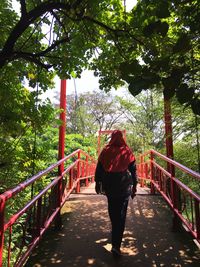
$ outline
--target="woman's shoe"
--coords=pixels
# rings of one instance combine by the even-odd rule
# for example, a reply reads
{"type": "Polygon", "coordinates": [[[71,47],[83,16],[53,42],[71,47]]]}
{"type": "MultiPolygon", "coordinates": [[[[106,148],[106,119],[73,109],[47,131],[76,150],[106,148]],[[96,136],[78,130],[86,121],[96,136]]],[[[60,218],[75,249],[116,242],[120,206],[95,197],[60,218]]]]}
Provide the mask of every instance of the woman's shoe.
{"type": "Polygon", "coordinates": [[[113,256],[118,257],[122,256],[121,255],[121,253],[120,248],[112,247],[111,251],[113,255],[113,256]]]}

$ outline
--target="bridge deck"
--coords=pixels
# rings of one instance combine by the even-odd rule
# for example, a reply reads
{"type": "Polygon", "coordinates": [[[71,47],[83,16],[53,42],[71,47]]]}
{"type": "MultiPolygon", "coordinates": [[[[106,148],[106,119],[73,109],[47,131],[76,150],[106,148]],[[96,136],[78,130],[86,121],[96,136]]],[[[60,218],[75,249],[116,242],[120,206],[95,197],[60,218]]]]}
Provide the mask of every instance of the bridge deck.
{"type": "Polygon", "coordinates": [[[119,260],[113,259],[110,250],[110,223],[108,217],[106,200],[105,196],[94,195],[94,184],[88,188],[83,190],[80,195],[73,195],[63,208],[62,214],[64,227],[61,232],[55,232],[50,229],[26,265],[26,267],[117,267],[151,267],[172,266],[176,267],[187,266],[199,266],[200,258],[199,251],[188,233],[184,232],[175,233],[171,231],[172,213],[160,197],[148,195],[144,189],[139,188],[137,197],[129,203],[126,227],[122,247],[123,257],[119,260]]]}

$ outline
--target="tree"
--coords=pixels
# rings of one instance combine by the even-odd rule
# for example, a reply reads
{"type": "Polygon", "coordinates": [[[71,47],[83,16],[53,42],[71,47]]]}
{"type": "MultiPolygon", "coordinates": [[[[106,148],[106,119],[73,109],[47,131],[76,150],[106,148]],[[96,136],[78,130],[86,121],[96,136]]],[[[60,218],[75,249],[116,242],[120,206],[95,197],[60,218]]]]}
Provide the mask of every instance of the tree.
{"type": "Polygon", "coordinates": [[[130,137],[133,141],[129,140],[129,144],[134,147],[134,151],[143,152],[151,148],[158,149],[162,148],[164,142],[163,115],[163,111],[162,98],[160,94],[148,90],[135,97],[128,95],[124,98],[118,98],[122,110],[125,117],[123,123],[125,126],[130,137]]]}
{"type": "Polygon", "coordinates": [[[92,52],[98,45],[99,41],[104,39],[106,35],[115,36],[118,32],[117,26],[120,26],[120,15],[122,11],[121,1],[116,0],[108,1],[89,0],[85,1],[81,0],[67,1],[69,0],[58,1],[19,1],[21,6],[21,12],[20,16],[13,10],[10,1],[5,0],[0,4],[1,12],[1,21],[4,32],[1,43],[0,60],[0,68],[9,63],[15,63],[21,61],[26,62],[30,62],[45,69],[49,69],[53,67],[58,71],[61,76],[69,77],[72,71],[76,71],[79,76],[83,67],[87,65],[87,61],[91,58],[92,52]],[[117,15],[119,22],[114,19],[117,15]],[[47,32],[44,28],[48,28],[47,32]]]}
{"type": "Polygon", "coordinates": [[[67,95],[67,133],[79,133],[84,136],[91,135],[95,135],[98,130],[109,130],[116,127],[119,123],[123,114],[117,102],[113,96],[109,94],[105,94],[104,92],[98,92],[100,93],[95,92],[89,93],[91,92],[85,92],[87,93],[80,94],[76,100],[75,95],[67,95]]]}
{"type": "Polygon", "coordinates": [[[195,0],[179,0],[167,1],[140,0],[130,13],[126,13],[126,23],[127,39],[122,35],[117,38],[117,47],[116,42],[107,47],[103,42],[99,48],[101,52],[97,59],[93,63],[93,68],[98,76],[100,76],[100,81],[102,88],[110,89],[111,84],[116,84],[123,81],[128,82],[129,90],[133,96],[138,95],[142,90],[155,89],[164,93],[168,99],[175,95],[179,102],[184,106],[190,106],[195,114],[200,114],[200,110],[199,71],[199,47],[199,31],[200,27],[198,18],[200,15],[200,3],[195,0]],[[101,62],[109,62],[106,68],[101,62]]]}
{"type": "Polygon", "coordinates": [[[41,88],[46,89],[51,83],[53,69],[63,78],[69,77],[74,73],[79,77],[83,69],[87,67],[93,69],[100,78],[101,88],[108,91],[113,86],[118,87],[127,81],[131,93],[136,96],[143,90],[156,88],[169,97],[175,94],[181,104],[191,106],[194,113],[199,114],[199,83],[198,79],[199,73],[199,24],[198,19],[200,11],[200,4],[195,0],[162,0],[158,1],[148,0],[140,0],[131,12],[126,12],[121,0],[104,1],[92,0],[78,0],[70,1],[66,0],[48,1],[19,1],[21,8],[20,16],[13,10],[9,0],[4,0],[0,5],[1,14],[2,37],[0,45],[0,65],[3,69],[4,74],[8,66],[12,66],[21,81],[26,77],[33,85],[38,79],[41,88]],[[41,76],[36,75],[38,66],[41,66],[41,76]],[[30,81],[30,76],[35,78],[30,81]]]}

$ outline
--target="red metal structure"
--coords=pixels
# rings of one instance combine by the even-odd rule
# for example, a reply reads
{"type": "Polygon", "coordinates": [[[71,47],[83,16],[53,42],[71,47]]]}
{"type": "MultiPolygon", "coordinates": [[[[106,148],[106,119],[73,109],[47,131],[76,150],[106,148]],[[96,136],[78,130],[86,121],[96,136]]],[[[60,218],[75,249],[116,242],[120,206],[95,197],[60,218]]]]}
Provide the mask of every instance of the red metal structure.
{"type": "MultiPolygon", "coordinates": [[[[64,154],[65,145],[65,141],[66,123],[66,80],[61,80],[60,97],[60,109],[63,111],[60,114],[60,120],[62,121],[62,125],[59,128],[59,147],[58,156],[59,160],[63,158],[64,158],[65,152],[64,154]]],[[[63,168],[64,168],[63,164],[62,166],[61,164],[62,168],[63,168]]],[[[60,170],[63,171],[62,169],[60,170]]]]}
{"type": "MultiPolygon", "coordinates": [[[[59,140],[58,159],[60,160],[64,158],[65,154],[65,141],[66,123],[66,80],[61,80],[60,97],[60,108],[62,111],[60,114],[60,119],[62,122],[62,123],[59,128],[59,140]]],[[[59,193],[57,201],[58,201],[58,207],[62,201],[62,184],[63,182],[61,178],[57,186],[58,187],[57,190],[59,193]]],[[[56,227],[59,229],[61,226],[61,218],[60,211],[57,215],[56,220],[56,227]]],[[[59,165],[58,170],[59,175],[61,175],[61,177],[64,170],[64,161],[63,163],[59,165]]]]}
{"type": "Polygon", "coordinates": [[[151,192],[153,193],[156,191],[160,193],[173,211],[180,219],[183,223],[189,230],[196,240],[197,239],[200,243],[200,195],[196,193],[190,188],[181,181],[182,177],[192,179],[197,183],[200,183],[200,174],[191,170],[188,168],[154,150],[151,150],[146,153],[140,156],[138,162],[138,176],[140,180],[141,184],[148,184],[151,188],[151,192]],[[172,175],[169,171],[167,167],[169,163],[176,172],[176,176],[172,175]]]}
{"type": "MultiPolygon", "coordinates": [[[[0,251],[0,267],[5,266],[9,267],[13,266],[18,267],[23,266],[31,252],[38,243],[46,230],[55,220],[62,207],[74,190],[78,193],[82,184],[85,186],[94,181],[94,173],[96,165],[96,161],[86,153],[79,149],[55,163],[45,170],[32,177],[26,181],[0,195],[0,232],[1,236],[0,251]],[[36,189],[34,196],[27,202],[23,201],[33,183],[36,189]],[[12,201],[19,201],[19,206],[17,211],[12,210],[12,201]],[[63,173],[57,173],[57,168],[64,165],[63,173]],[[57,201],[61,195],[61,202],[57,201]]],[[[169,158],[153,150],[151,150],[146,153],[139,156],[138,162],[138,176],[142,185],[150,187],[152,193],[157,192],[161,194],[172,210],[186,226],[194,237],[200,242],[200,196],[182,182],[180,177],[187,176],[199,183],[200,179],[200,174],[193,171],[169,158]],[[176,178],[167,170],[167,164],[171,164],[176,171],[176,178]]]]}
{"type": "MultiPolygon", "coordinates": [[[[171,108],[171,104],[170,99],[166,98],[165,94],[164,97],[164,112],[165,130],[165,137],[166,151],[166,155],[167,157],[172,159],[174,158],[173,145],[173,138],[172,125],[171,108]]],[[[171,164],[167,163],[167,167],[169,172],[174,176],[175,174],[174,172],[175,170],[171,164]]]]}
{"type": "Polygon", "coordinates": [[[45,170],[39,173],[12,189],[0,195],[0,232],[1,236],[0,249],[0,266],[15,267],[23,266],[35,246],[36,246],[46,230],[54,220],[73,190],[79,193],[81,180],[86,185],[94,181],[94,173],[96,164],[95,160],[86,153],[79,149],[55,163],[45,170]],[[26,193],[30,192],[30,187],[34,182],[35,192],[37,187],[38,188],[33,197],[30,201],[24,203],[23,199],[26,193]],[[12,207],[12,201],[18,201],[19,205],[19,210],[13,211],[12,207]],[[57,174],[57,170],[60,166],[64,166],[62,173],[57,174]],[[57,201],[61,197],[61,202],[57,201]],[[16,258],[15,262],[12,261],[16,258]]]}

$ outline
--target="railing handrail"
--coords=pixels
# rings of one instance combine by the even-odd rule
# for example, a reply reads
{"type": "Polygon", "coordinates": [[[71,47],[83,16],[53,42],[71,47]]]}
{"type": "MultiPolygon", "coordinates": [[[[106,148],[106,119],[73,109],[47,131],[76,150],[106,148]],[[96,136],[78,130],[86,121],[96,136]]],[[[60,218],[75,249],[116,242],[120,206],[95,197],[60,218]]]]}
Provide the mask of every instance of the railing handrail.
{"type": "Polygon", "coordinates": [[[175,177],[171,177],[171,174],[161,166],[158,163],[154,162],[154,165],[159,169],[166,175],[169,177],[170,177],[186,191],[192,196],[199,201],[200,201],[200,195],[199,195],[186,185],[178,179],[175,177]]]}
{"type": "Polygon", "coordinates": [[[154,154],[159,156],[159,157],[163,159],[169,163],[173,164],[176,167],[191,175],[200,180],[200,173],[197,172],[192,170],[189,168],[185,166],[180,163],[176,162],[176,161],[171,159],[166,156],[165,156],[162,154],[152,149],[152,150],[149,151],[152,152],[154,154]]]}
{"type": "MultiPolygon", "coordinates": [[[[0,195],[0,266],[3,266],[4,237],[6,231],[9,231],[9,237],[7,249],[8,249],[8,267],[10,262],[11,252],[12,229],[14,224],[18,222],[21,217],[26,213],[26,218],[24,224],[26,228],[28,223],[30,224],[31,237],[31,241],[24,254],[22,253],[15,263],[15,267],[21,267],[29,255],[32,249],[36,246],[44,232],[55,218],[56,219],[55,224],[59,221],[57,219],[60,214],[60,210],[73,191],[80,192],[81,180],[85,180],[85,186],[88,186],[90,182],[94,182],[94,172],[96,161],[95,159],[81,149],[78,149],[44,170],[39,172],[30,178],[19,184],[15,187],[6,191],[0,195]],[[13,211],[12,214],[7,214],[9,218],[5,215],[6,209],[6,201],[17,195],[26,188],[32,185],[41,178],[49,173],[48,182],[44,187],[37,191],[32,195],[30,200],[23,204],[23,207],[18,209],[17,211],[13,211]],[[61,173],[60,171],[60,164],[65,165],[61,173]],[[57,171],[56,175],[51,171],[56,169],[57,171]],[[48,192],[52,199],[48,198],[48,192]],[[47,209],[41,208],[46,205],[47,209]],[[72,158],[72,162],[67,161],[72,158]],[[32,226],[31,224],[32,219],[32,226]]],[[[25,230],[23,227],[22,238],[24,238],[25,230]]],[[[26,231],[28,232],[27,227],[26,231]]]]}
{"type": "Polygon", "coordinates": [[[152,149],[145,153],[138,156],[138,160],[137,164],[138,168],[138,177],[139,177],[141,186],[144,186],[149,180],[150,184],[151,192],[153,195],[156,191],[160,193],[174,212],[174,227],[180,227],[178,220],[180,219],[186,226],[189,230],[192,235],[200,242],[200,197],[199,192],[196,192],[196,187],[190,187],[190,184],[187,185],[183,182],[184,180],[181,181],[182,174],[190,175],[191,178],[196,179],[196,182],[199,182],[200,178],[200,174],[179,163],[172,159],[171,159],[152,149]],[[161,164],[159,160],[164,160],[161,164]],[[176,172],[176,170],[181,171],[181,176],[180,172],[176,172]],[[163,163],[165,167],[163,167],[163,163]]]}
{"type": "Polygon", "coordinates": [[[80,149],[78,149],[76,150],[62,159],[51,165],[47,168],[44,170],[39,172],[30,178],[18,184],[16,187],[6,190],[4,193],[0,194],[0,201],[6,201],[10,198],[14,196],[18,193],[20,192],[27,187],[32,184],[36,181],[43,176],[47,174],[60,165],[72,157],[80,152],[81,153],[85,156],[88,156],[89,159],[93,161],[95,160],[89,155],[87,153],[80,149]]]}

